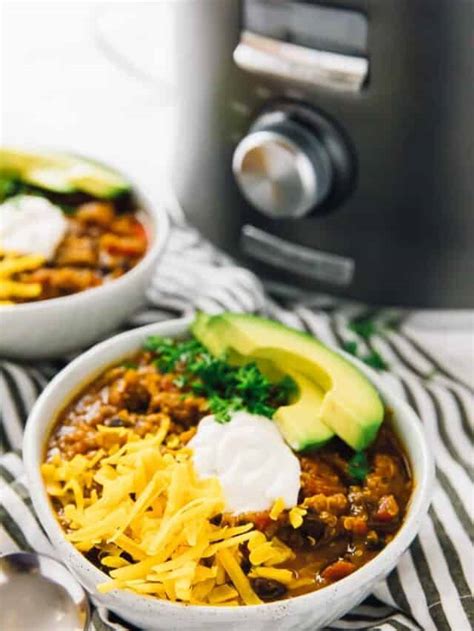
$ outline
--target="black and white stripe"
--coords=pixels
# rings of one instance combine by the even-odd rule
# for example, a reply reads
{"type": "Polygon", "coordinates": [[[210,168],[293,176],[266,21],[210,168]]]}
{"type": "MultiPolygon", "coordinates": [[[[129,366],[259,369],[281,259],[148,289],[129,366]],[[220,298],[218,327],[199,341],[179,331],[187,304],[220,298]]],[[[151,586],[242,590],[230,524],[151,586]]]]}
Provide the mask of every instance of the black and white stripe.
{"type": "MultiPolygon", "coordinates": [[[[333,625],[331,629],[369,629],[373,631],[406,630],[440,630],[469,631],[472,623],[472,584],[474,571],[471,541],[474,534],[472,522],[473,496],[472,480],[473,390],[467,379],[460,379],[401,326],[395,330],[384,326],[395,315],[388,311],[377,312],[357,304],[339,304],[326,297],[305,294],[292,289],[266,285],[267,289],[278,289],[279,298],[267,296],[261,283],[253,274],[237,266],[226,256],[217,252],[193,230],[185,226],[178,208],[174,206],[172,214],[174,228],[165,257],[160,266],[149,293],[149,304],[128,323],[129,328],[192,313],[197,309],[215,312],[226,310],[261,313],[301,330],[306,330],[330,345],[343,346],[346,341],[355,341],[364,352],[377,351],[390,368],[380,374],[387,384],[414,407],[425,426],[435,454],[437,470],[437,483],[430,513],[413,545],[403,556],[398,566],[364,603],[333,625]],[[380,330],[368,340],[360,337],[349,328],[350,319],[370,316],[380,325],[380,330]]],[[[55,554],[34,515],[25,485],[23,467],[20,456],[23,428],[33,403],[50,378],[67,363],[68,359],[34,364],[0,361],[0,485],[0,553],[21,549],[34,549],[51,554],[55,554]]],[[[108,629],[127,630],[126,626],[105,611],[95,609],[92,626],[98,631],[108,629]]]]}

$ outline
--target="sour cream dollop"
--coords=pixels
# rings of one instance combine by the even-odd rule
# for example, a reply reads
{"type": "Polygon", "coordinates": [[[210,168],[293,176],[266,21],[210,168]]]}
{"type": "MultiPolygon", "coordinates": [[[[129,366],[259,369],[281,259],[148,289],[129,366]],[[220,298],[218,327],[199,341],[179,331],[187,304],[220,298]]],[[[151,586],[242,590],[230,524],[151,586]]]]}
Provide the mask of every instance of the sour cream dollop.
{"type": "Polygon", "coordinates": [[[0,204],[0,245],[3,250],[17,252],[21,254],[41,254],[48,260],[52,258],[67,229],[67,221],[61,209],[44,198],[32,195],[18,195],[0,204]]]}
{"type": "Polygon", "coordinates": [[[189,444],[193,451],[193,464],[200,478],[217,477],[221,484],[226,502],[226,510],[234,514],[270,509],[277,498],[283,499],[287,508],[296,506],[300,484],[300,462],[284,441],[278,429],[272,421],[264,417],[244,412],[234,413],[228,423],[218,423],[213,415],[207,416],[200,421],[197,432],[189,444]]]}

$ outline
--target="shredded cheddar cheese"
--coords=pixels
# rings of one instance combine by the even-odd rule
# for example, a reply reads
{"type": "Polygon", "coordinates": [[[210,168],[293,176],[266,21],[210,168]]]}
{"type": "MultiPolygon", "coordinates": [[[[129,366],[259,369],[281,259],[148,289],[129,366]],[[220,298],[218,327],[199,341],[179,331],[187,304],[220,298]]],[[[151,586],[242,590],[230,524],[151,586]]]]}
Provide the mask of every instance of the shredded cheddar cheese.
{"type": "Polygon", "coordinates": [[[275,580],[286,585],[290,584],[294,580],[293,572],[287,569],[271,568],[261,567],[257,567],[252,570],[250,574],[251,577],[261,578],[265,578],[275,580]]]}
{"type": "Polygon", "coordinates": [[[7,278],[17,273],[25,271],[30,271],[36,269],[45,263],[45,258],[41,255],[14,255],[10,252],[8,255],[4,254],[4,258],[0,262],[0,277],[7,278]]]}
{"type": "Polygon", "coordinates": [[[269,515],[272,520],[277,520],[281,513],[284,511],[285,507],[285,502],[283,498],[279,497],[274,503],[270,511],[269,515]]]}
{"type": "Polygon", "coordinates": [[[294,529],[298,528],[302,525],[303,521],[303,517],[307,514],[307,510],[303,508],[299,507],[295,507],[290,510],[289,515],[289,519],[290,523],[294,529]]]}
{"type": "Polygon", "coordinates": [[[12,303],[12,298],[36,298],[41,294],[42,288],[41,284],[37,283],[28,283],[11,279],[15,274],[36,269],[45,263],[45,258],[41,255],[19,255],[16,253],[2,251],[0,248],[0,299],[1,303],[7,305],[12,303]]]}
{"type": "MultiPolygon", "coordinates": [[[[240,567],[243,559],[240,547],[244,543],[248,548],[253,569],[252,577],[276,577],[288,585],[294,577],[290,571],[271,567],[292,558],[293,552],[276,538],[269,540],[250,523],[235,526],[217,525],[212,521],[224,511],[225,503],[221,486],[216,478],[199,479],[193,469],[190,449],[184,447],[177,449],[174,441],[167,441],[170,420],[164,417],[162,425],[155,434],[141,438],[130,429],[98,426],[102,447],[91,455],[75,455],[70,461],[55,455],[41,466],[46,488],[53,500],[67,537],[81,552],[97,549],[103,566],[112,579],[97,586],[102,594],[115,589],[125,589],[144,595],[188,603],[220,605],[259,604],[260,600],[253,590],[249,579],[240,567]]],[[[281,510],[277,500],[275,511],[281,510]]]]}

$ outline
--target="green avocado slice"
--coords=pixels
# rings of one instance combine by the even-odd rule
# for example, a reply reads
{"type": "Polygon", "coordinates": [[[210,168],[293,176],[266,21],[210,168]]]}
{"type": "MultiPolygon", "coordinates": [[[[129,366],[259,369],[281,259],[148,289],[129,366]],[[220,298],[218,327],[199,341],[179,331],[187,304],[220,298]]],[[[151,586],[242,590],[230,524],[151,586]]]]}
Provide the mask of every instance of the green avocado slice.
{"type": "Polygon", "coordinates": [[[256,359],[270,360],[284,373],[297,372],[320,388],[324,394],[318,413],[318,419],[355,450],[363,450],[373,441],[384,418],[384,407],[376,390],[364,375],[348,361],[307,334],[289,328],[279,323],[255,316],[244,314],[225,313],[215,316],[199,314],[192,329],[195,336],[214,354],[218,355],[231,351],[256,359]]]}
{"type": "Polygon", "coordinates": [[[324,391],[313,382],[303,375],[295,371],[289,371],[288,374],[296,384],[298,391],[295,397],[288,405],[279,407],[273,417],[286,441],[294,451],[301,451],[320,447],[327,443],[334,436],[334,432],[319,418],[320,411],[324,398],[324,391]]]}
{"type": "Polygon", "coordinates": [[[65,154],[34,152],[5,148],[0,148],[0,172],[15,176],[24,182],[51,191],[61,193],[84,192],[99,198],[106,199],[114,198],[130,189],[130,184],[114,171],[94,162],[78,157],[65,154]]]}

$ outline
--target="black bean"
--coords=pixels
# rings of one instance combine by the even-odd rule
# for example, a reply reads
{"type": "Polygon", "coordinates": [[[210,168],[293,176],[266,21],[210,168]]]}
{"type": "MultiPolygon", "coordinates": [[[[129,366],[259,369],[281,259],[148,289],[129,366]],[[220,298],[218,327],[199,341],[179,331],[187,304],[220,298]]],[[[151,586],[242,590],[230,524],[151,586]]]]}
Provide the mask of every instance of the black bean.
{"type": "Polygon", "coordinates": [[[309,514],[304,517],[303,522],[300,529],[304,535],[312,537],[317,540],[321,538],[324,534],[325,526],[315,515],[309,514]]]}
{"type": "Polygon", "coordinates": [[[242,543],[244,544],[240,544],[239,549],[241,553],[242,557],[242,559],[240,565],[245,574],[247,574],[250,572],[252,565],[249,559],[250,551],[246,543],[242,543]]]}
{"type": "Polygon", "coordinates": [[[213,554],[211,557],[203,558],[201,559],[201,563],[205,566],[210,568],[213,564],[215,558],[213,554]]]}
{"type": "Polygon", "coordinates": [[[124,402],[125,406],[129,411],[139,413],[143,413],[147,411],[151,398],[150,393],[143,387],[137,387],[129,390],[124,393],[124,402]]]}
{"type": "Polygon", "coordinates": [[[287,545],[294,550],[301,549],[305,547],[306,541],[304,536],[300,528],[296,530],[291,526],[283,526],[277,530],[276,536],[287,545]]]}
{"type": "Polygon", "coordinates": [[[97,566],[100,566],[100,563],[101,557],[99,549],[95,547],[93,547],[83,555],[90,561],[90,562],[97,566]]]}
{"type": "Polygon", "coordinates": [[[259,577],[251,579],[251,583],[254,591],[263,601],[272,601],[283,597],[287,592],[287,587],[283,584],[273,579],[259,577]]]}
{"type": "Polygon", "coordinates": [[[213,525],[220,526],[222,519],[222,514],[217,514],[210,519],[210,521],[213,525]]]}
{"type": "Polygon", "coordinates": [[[373,530],[367,534],[365,543],[367,549],[372,551],[381,550],[385,545],[384,537],[373,530]]]}
{"type": "Polygon", "coordinates": [[[244,573],[247,574],[250,572],[251,568],[251,564],[248,558],[243,558],[240,565],[244,573]]]}
{"type": "Polygon", "coordinates": [[[130,424],[129,423],[119,418],[115,418],[111,419],[107,419],[104,423],[106,426],[111,427],[125,427],[130,424]]]}

